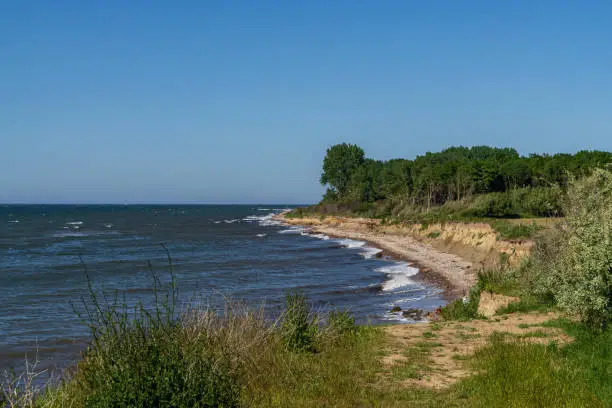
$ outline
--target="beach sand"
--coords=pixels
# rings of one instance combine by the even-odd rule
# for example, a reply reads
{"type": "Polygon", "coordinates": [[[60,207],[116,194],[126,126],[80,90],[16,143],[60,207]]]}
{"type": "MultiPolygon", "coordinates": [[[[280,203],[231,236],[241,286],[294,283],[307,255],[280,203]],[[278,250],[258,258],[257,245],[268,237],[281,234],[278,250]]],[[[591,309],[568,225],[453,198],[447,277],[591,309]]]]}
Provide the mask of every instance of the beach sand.
{"type": "Polygon", "coordinates": [[[467,295],[471,287],[476,283],[478,270],[491,266],[498,260],[500,252],[511,252],[516,257],[523,256],[529,252],[530,243],[519,243],[510,248],[509,243],[496,241],[496,234],[488,225],[476,224],[451,225],[447,227],[436,227],[442,230],[437,233],[440,239],[427,238],[429,227],[425,229],[412,226],[381,225],[380,220],[361,218],[340,217],[336,216],[319,217],[287,218],[283,212],[276,217],[287,224],[308,227],[312,232],[325,234],[333,237],[355,239],[365,241],[383,250],[385,255],[410,262],[421,270],[414,278],[433,283],[444,289],[449,297],[454,298],[467,295]],[[478,237],[478,241],[467,239],[468,234],[471,237],[478,237]]]}

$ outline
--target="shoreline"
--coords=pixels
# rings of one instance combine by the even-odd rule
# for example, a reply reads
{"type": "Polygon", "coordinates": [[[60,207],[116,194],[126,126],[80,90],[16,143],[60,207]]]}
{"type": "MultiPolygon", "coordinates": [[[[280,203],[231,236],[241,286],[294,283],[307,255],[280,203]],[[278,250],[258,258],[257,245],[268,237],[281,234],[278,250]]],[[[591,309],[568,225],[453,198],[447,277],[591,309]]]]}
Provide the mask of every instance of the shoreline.
{"type": "Polygon", "coordinates": [[[384,231],[378,231],[372,228],[371,219],[346,220],[336,217],[331,219],[303,218],[289,219],[285,217],[286,211],[276,215],[275,219],[282,222],[286,225],[302,226],[308,228],[314,233],[320,233],[335,238],[345,238],[365,241],[368,245],[382,250],[381,256],[388,255],[391,259],[407,262],[420,271],[413,278],[428,284],[434,285],[441,289],[443,298],[449,302],[453,300],[468,295],[470,288],[476,283],[476,276],[471,263],[458,255],[441,251],[426,243],[420,241],[408,233],[391,233],[384,231]]]}

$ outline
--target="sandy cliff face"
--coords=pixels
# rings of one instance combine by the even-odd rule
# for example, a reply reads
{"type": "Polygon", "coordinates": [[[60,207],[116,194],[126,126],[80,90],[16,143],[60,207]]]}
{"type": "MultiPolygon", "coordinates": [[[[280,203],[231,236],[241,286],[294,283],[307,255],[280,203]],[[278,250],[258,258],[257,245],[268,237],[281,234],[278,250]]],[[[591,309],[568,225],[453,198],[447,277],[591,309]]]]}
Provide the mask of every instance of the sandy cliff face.
{"type": "Polygon", "coordinates": [[[487,223],[453,223],[424,225],[420,224],[404,224],[382,225],[380,220],[374,219],[328,216],[319,218],[310,217],[295,219],[285,219],[285,222],[314,227],[333,227],[341,230],[368,233],[387,234],[399,236],[409,236],[422,243],[426,243],[441,251],[458,255],[471,262],[476,269],[495,267],[499,265],[501,253],[507,254],[507,261],[512,265],[518,264],[521,260],[529,255],[534,246],[534,242],[529,240],[517,240],[511,241],[498,239],[498,233],[487,223]]]}

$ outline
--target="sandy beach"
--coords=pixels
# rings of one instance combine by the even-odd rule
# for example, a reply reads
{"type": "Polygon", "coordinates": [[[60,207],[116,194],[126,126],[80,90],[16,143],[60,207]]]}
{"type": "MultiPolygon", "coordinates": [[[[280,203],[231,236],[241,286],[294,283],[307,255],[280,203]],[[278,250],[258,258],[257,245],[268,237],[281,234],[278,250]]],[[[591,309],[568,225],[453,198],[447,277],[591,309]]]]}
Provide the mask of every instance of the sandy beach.
{"type": "MultiPolygon", "coordinates": [[[[407,261],[418,267],[420,271],[416,278],[433,283],[443,288],[450,297],[465,296],[476,281],[477,270],[484,265],[486,259],[498,256],[498,254],[490,254],[496,250],[494,244],[480,248],[473,247],[468,243],[464,245],[449,245],[448,236],[444,241],[436,242],[432,239],[423,239],[422,235],[415,234],[414,229],[380,225],[379,220],[360,218],[332,217],[316,218],[312,217],[296,218],[287,218],[284,213],[277,216],[286,224],[303,226],[309,228],[316,233],[320,233],[339,238],[347,238],[365,241],[383,250],[385,255],[407,261]]],[[[478,233],[484,237],[483,232],[478,233]]]]}

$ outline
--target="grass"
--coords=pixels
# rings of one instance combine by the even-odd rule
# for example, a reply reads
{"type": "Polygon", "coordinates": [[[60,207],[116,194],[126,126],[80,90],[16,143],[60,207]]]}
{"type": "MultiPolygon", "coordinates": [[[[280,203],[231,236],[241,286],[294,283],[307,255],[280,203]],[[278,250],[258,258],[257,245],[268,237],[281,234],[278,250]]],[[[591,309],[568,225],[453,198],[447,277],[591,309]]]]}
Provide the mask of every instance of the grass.
{"type": "MultiPolygon", "coordinates": [[[[74,371],[59,384],[51,385],[30,404],[13,405],[20,407],[149,407],[158,406],[179,407],[196,406],[301,407],[408,406],[431,407],[441,406],[472,407],[506,406],[513,407],[583,406],[596,407],[612,404],[612,334],[608,331],[594,333],[581,324],[565,320],[552,321],[541,326],[560,328],[576,339],[565,347],[527,343],[530,337],[545,337],[545,332],[538,330],[519,336],[494,335],[474,356],[451,355],[475,373],[446,389],[430,390],[405,382],[426,379],[432,374],[431,352],[447,352],[442,343],[435,341],[441,323],[432,324],[431,330],[423,333],[424,340],[400,350],[404,360],[390,368],[383,365],[381,359],[388,347],[385,332],[377,327],[355,325],[349,313],[341,312],[315,316],[302,294],[290,294],[284,312],[275,322],[266,321],[261,310],[253,310],[239,304],[229,304],[221,315],[195,306],[172,317],[162,311],[158,314],[149,312],[153,320],[141,320],[142,332],[131,319],[127,324],[116,321],[106,329],[97,327],[100,343],[94,342],[74,371]],[[308,333],[307,347],[296,347],[295,332],[302,330],[308,333]]],[[[460,333],[462,340],[471,342],[479,333],[460,333]]]]}
{"type": "Polygon", "coordinates": [[[437,338],[438,336],[432,332],[430,331],[426,331],[423,333],[423,337],[427,339],[437,338]]]}
{"type": "Polygon", "coordinates": [[[544,299],[533,296],[527,295],[523,295],[519,301],[510,303],[506,306],[502,307],[497,310],[496,314],[501,315],[511,313],[518,313],[535,312],[533,311],[542,312],[546,312],[555,309],[551,299],[544,299]]]}
{"type": "Polygon", "coordinates": [[[488,221],[491,226],[498,234],[498,238],[509,240],[526,239],[533,238],[542,228],[534,222],[528,224],[511,222],[506,220],[495,219],[497,220],[488,221]]]}
{"type": "Polygon", "coordinates": [[[463,380],[454,387],[452,391],[456,398],[463,401],[464,406],[477,407],[492,407],[496,406],[513,407],[596,407],[605,405],[588,388],[584,377],[572,367],[571,363],[560,352],[546,346],[528,343],[517,340],[508,342],[504,337],[493,335],[490,341],[490,345],[478,351],[469,361],[478,374],[463,380]]]}

